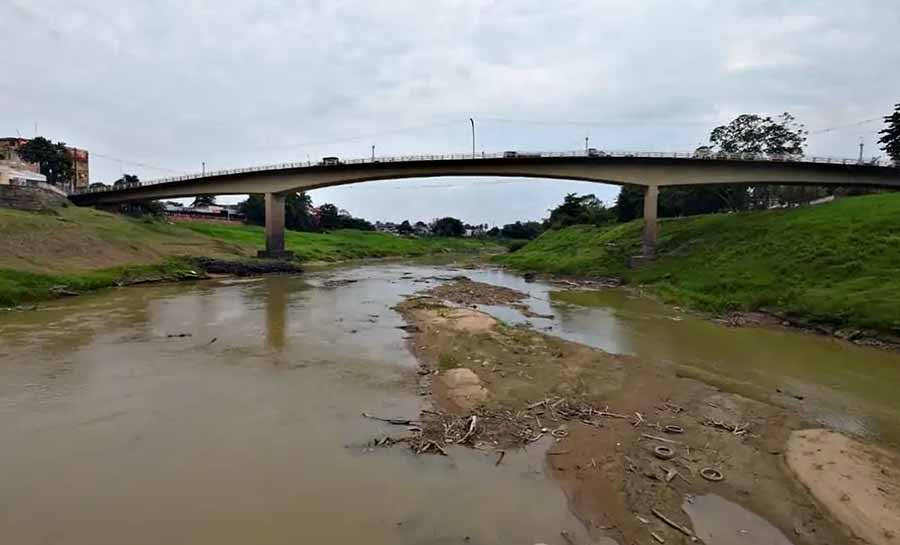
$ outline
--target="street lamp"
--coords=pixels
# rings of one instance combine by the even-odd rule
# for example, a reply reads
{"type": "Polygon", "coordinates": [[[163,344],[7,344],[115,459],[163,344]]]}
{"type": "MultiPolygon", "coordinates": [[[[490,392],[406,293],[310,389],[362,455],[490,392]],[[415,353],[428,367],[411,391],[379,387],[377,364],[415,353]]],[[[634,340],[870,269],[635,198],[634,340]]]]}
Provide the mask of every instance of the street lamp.
{"type": "Polygon", "coordinates": [[[373,163],[375,159],[375,146],[374,143],[371,147],[371,159],[373,163]]]}
{"type": "Polygon", "coordinates": [[[205,176],[205,162],[206,161],[202,162],[202,176],[205,176]]]}
{"type": "Polygon", "coordinates": [[[471,128],[472,134],[472,158],[474,159],[476,156],[476,149],[475,130],[475,126],[474,119],[470,117],[471,128]]]}
{"type": "Polygon", "coordinates": [[[585,153],[588,154],[589,146],[589,137],[585,137],[585,153]]]}

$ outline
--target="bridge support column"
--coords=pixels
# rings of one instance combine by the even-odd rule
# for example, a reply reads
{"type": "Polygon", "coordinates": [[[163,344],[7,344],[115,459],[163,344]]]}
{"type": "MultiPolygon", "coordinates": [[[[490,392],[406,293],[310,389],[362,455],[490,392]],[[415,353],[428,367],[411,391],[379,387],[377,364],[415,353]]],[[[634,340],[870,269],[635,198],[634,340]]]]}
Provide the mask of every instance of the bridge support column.
{"type": "Polygon", "coordinates": [[[285,228],[285,208],[286,194],[265,193],[265,223],[266,249],[258,251],[258,257],[272,259],[293,259],[293,253],[285,250],[285,246],[284,242],[285,236],[284,232],[285,228]]]}
{"type": "Polygon", "coordinates": [[[655,185],[650,185],[645,188],[644,193],[644,207],[643,214],[644,222],[642,244],[642,256],[644,260],[653,260],[656,256],[656,249],[659,229],[657,216],[658,214],[658,203],[659,187],[655,185]]]}

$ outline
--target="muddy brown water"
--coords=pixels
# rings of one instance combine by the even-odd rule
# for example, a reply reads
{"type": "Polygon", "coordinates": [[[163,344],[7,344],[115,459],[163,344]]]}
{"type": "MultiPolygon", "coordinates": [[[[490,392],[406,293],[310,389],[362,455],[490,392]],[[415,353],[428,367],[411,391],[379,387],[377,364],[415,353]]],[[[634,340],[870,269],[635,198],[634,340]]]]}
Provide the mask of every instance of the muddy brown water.
{"type": "Polygon", "coordinates": [[[730,329],[682,315],[660,305],[615,290],[561,301],[551,287],[496,270],[454,270],[446,267],[384,264],[315,272],[301,277],[276,277],[117,289],[44,305],[34,312],[0,312],[0,542],[21,544],[294,543],[306,542],[392,544],[495,543],[564,543],[563,529],[581,543],[589,542],[580,523],[569,512],[562,492],[543,469],[545,444],[507,454],[499,468],[492,454],[451,448],[451,457],[415,456],[402,447],[367,450],[368,440],[403,430],[360,417],[362,413],[414,418],[424,402],[416,393],[415,362],[405,345],[401,319],[389,308],[406,296],[440,280],[421,281],[422,277],[461,275],[526,291],[533,310],[554,318],[526,318],[506,308],[486,308],[505,321],[529,321],[537,328],[614,352],[634,353],[728,378],[765,392],[773,385],[804,397],[811,415],[887,442],[892,436],[882,426],[899,422],[897,401],[886,394],[900,386],[898,355],[798,333],[730,329]],[[326,287],[327,280],[359,280],[339,287],[326,287]],[[764,351],[760,358],[743,355],[748,351],[764,351]],[[827,377],[812,371],[818,361],[827,377]]]}

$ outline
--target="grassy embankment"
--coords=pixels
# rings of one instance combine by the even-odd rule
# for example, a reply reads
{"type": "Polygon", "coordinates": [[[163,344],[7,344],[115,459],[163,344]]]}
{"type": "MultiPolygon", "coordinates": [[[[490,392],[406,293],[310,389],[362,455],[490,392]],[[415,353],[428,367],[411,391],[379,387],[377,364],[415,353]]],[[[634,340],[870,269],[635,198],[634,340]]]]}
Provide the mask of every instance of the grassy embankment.
{"type": "Polygon", "coordinates": [[[884,194],[844,199],[820,206],[788,210],[712,215],[662,221],[658,262],[636,270],[627,269],[628,256],[639,254],[641,227],[640,221],[609,227],[578,226],[549,232],[514,253],[496,259],[516,269],[580,276],[613,276],[647,286],[668,301],[714,312],[733,310],[768,310],[839,327],[868,328],[900,334],[900,194],[884,194]]]}
{"type": "MultiPolygon", "coordinates": [[[[56,209],[51,213],[36,213],[0,208],[0,306],[10,306],[55,297],[54,288],[80,292],[139,281],[177,279],[193,276],[198,267],[189,258],[199,256],[237,260],[251,258],[265,244],[262,227],[193,223],[172,224],[164,221],[130,218],[91,209],[70,206],[56,209]]],[[[352,231],[338,231],[327,234],[287,232],[286,245],[302,260],[334,261],[371,257],[412,256],[457,252],[474,252],[491,248],[480,241],[437,238],[408,239],[380,233],[352,231]]]]}
{"type": "MultiPolygon", "coordinates": [[[[402,256],[419,256],[446,253],[458,253],[475,252],[492,248],[491,244],[477,240],[457,238],[433,237],[414,238],[400,237],[384,233],[348,230],[342,230],[326,234],[290,231],[286,232],[285,244],[287,249],[293,251],[301,261],[334,261],[354,259],[402,256]]],[[[184,226],[196,233],[224,242],[256,248],[263,248],[265,241],[263,228],[249,225],[229,225],[206,223],[189,223],[184,226]]]]}

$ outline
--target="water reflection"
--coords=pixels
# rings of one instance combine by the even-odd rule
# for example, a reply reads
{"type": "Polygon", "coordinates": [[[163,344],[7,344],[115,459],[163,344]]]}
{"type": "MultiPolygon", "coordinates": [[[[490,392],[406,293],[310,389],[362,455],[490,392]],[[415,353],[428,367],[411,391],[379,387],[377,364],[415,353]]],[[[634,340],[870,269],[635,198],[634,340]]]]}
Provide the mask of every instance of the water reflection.
{"type": "Polygon", "coordinates": [[[377,545],[429,543],[509,543],[559,543],[563,528],[587,543],[583,528],[568,511],[562,491],[543,472],[539,449],[508,454],[500,469],[483,453],[462,449],[451,458],[415,457],[402,448],[365,453],[362,446],[370,438],[399,431],[361,417],[361,412],[414,417],[422,405],[415,393],[415,361],[406,348],[399,316],[389,308],[419,287],[391,267],[249,281],[218,281],[114,291],[62,304],[64,311],[0,316],[0,429],[3,437],[0,535],[9,543],[121,544],[194,543],[371,543],[377,545]],[[334,277],[360,280],[337,290],[326,288],[323,281],[334,277]],[[80,324],[77,335],[55,323],[80,324]],[[29,327],[18,327],[15,320],[27,317],[29,327]]]}
{"type": "Polygon", "coordinates": [[[276,351],[281,351],[285,345],[286,315],[287,304],[290,287],[286,278],[273,278],[272,281],[266,283],[266,297],[265,301],[266,313],[266,336],[267,346],[276,351]]]}

